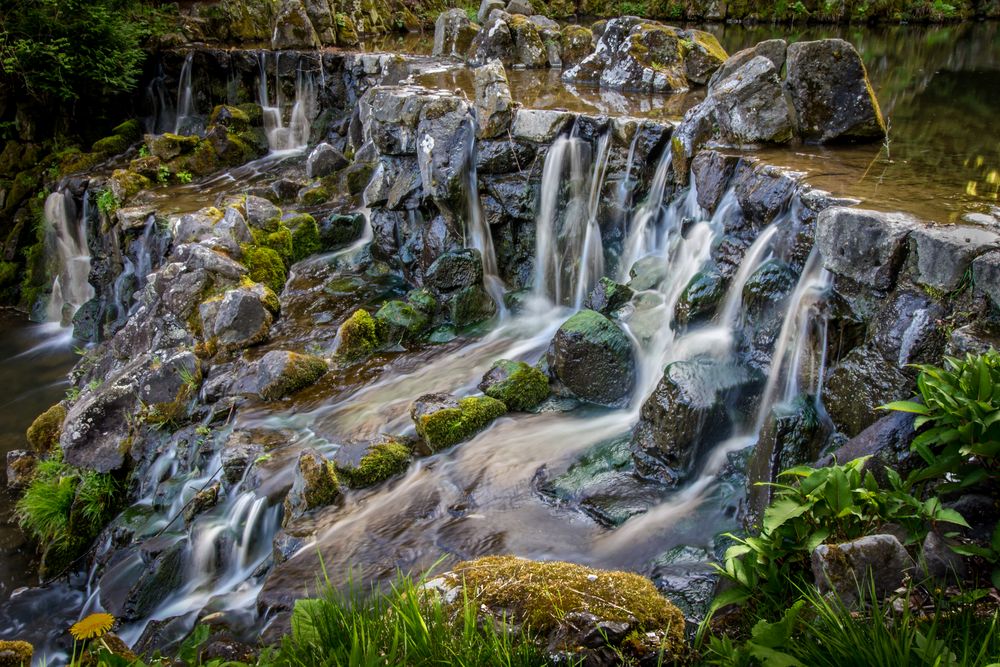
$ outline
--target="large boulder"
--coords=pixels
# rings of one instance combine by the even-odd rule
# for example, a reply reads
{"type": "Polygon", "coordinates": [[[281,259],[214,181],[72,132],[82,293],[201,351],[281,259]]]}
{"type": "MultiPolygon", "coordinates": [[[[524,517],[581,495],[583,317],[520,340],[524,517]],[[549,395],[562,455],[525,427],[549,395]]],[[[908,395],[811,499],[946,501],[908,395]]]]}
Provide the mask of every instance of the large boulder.
{"type": "Polygon", "coordinates": [[[808,142],[823,143],[835,141],[869,140],[883,137],[887,129],[860,55],[851,44],[841,39],[825,39],[816,41],[792,43],[787,50],[787,67],[786,86],[795,108],[800,136],[808,142]]]}
{"type": "Polygon", "coordinates": [[[731,144],[783,143],[790,140],[794,134],[793,118],[783,92],[777,70],[771,60],[761,55],[750,60],[714,88],[712,94],[715,101],[715,113],[722,139],[731,144]]]}
{"type": "Polygon", "coordinates": [[[705,84],[711,75],[726,59],[727,55],[713,35],[697,30],[684,30],[635,17],[622,17],[608,21],[592,53],[562,75],[564,82],[597,85],[606,88],[644,92],[683,92],[693,86],[705,84]]]}
{"type": "Polygon", "coordinates": [[[728,58],[715,72],[709,81],[708,86],[710,92],[720,83],[728,78],[747,63],[757,57],[764,57],[771,61],[777,74],[780,74],[785,63],[787,44],[782,38],[763,41],[752,47],[739,51],[728,58]]]}
{"type": "Polygon", "coordinates": [[[843,207],[830,207],[821,212],[816,223],[816,247],[822,258],[825,268],[836,274],[844,276],[862,285],[886,291],[893,285],[905,253],[907,236],[921,225],[917,220],[903,213],[887,213],[843,207]]]}
{"type": "Polygon", "coordinates": [[[214,302],[210,301],[201,305],[202,322],[212,322],[211,328],[205,327],[206,333],[210,332],[221,349],[234,350],[251,346],[266,340],[276,312],[277,303],[273,293],[263,285],[257,284],[251,287],[242,287],[227,291],[222,297],[212,315],[214,302]]]}
{"type": "Polygon", "coordinates": [[[349,162],[342,153],[328,143],[323,142],[317,145],[310,153],[307,159],[306,168],[308,178],[322,178],[340,170],[348,166],[349,162]]]}
{"type": "Polygon", "coordinates": [[[479,29],[468,17],[464,9],[450,9],[440,14],[435,22],[434,41],[432,55],[437,56],[464,57],[479,29]]]}
{"type": "Polygon", "coordinates": [[[271,40],[271,48],[275,50],[298,49],[317,49],[322,43],[310,19],[302,0],[282,0],[281,5],[275,20],[275,25],[271,40]]]}
{"type": "Polygon", "coordinates": [[[514,40],[510,27],[511,15],[501,10],[493,10],[489,16],[482,28],[473,38],[468,48],[467,58],[469,63],[473,65],[481,65],[495,59],[507,64],[512,64],[514,60],[515,47],[514,40]]]}
{"type": "Polygon", "coordinates": [[[665,370],[662,378],[654,391],[645,401],[640,412],[640,420],[633,431],[631,448],[638,468],[644,474],[672,483],[680,482],[690,471],[695,463],[700,445],[714,443],[730,434],[732,426],[728,403],[739,389],[758,378],[744,367],[708,359],[672,362],[665,370]]]}
{"type": "Polygon", "coordinates": [[[936,226],[928,225],[913,230],[909,238],[913,263],[912,272],[915,282],[942,293],[951,292],[959,286],[976,257],[988,251],[1000,248],[1000,235],[995,230],[971,225],[946,225],[936,226]]]}
{"type": "Polygon", "coordinates": [[[507,77],[503,64],[497,60],[493,60],[483,66],[475,69],[474,77],[476,113],[478,122],[478,137],[483,138],[504,137],[509,130],[513,117],[514,107],[507,77]]]}
{"type": "Polygon", "coordinates": [[[327,364],[323,359],[310,355],[282,350],[272,350],[254,363],[245,382],[246,389],[265,400],[276,400],[284,397],[314,383],[327,372],[327,364]]]}
{"type": "Polygon", "coordinates": [[[563,323],[554,337],[547,351],[546,360],[551,374],[574,396],[587,402],[610,407],[623,407],[628,404],[636,381],[636,363],[631,341],[618,325],[604,315],[592,310],[582,310],[563,323]]]}

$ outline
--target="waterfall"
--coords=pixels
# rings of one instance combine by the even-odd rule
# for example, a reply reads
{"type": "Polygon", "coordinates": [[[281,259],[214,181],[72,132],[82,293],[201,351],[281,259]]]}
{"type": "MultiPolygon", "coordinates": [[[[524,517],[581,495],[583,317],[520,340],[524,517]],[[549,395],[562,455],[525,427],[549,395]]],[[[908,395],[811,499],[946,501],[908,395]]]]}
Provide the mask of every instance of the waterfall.
{"type": "Polygon", "coordinates": [[[264,125],[270,151],[278,153],[283,152],[300,151],[306,147],[309,139],[311,118],[315,116],[317,105],[317,94],[314,77],[311,72],[304,72],[300,62],[297,72],[294,98],[286,126],[285,121],[285,101],[279,76],[281,52],[275,53],[275,87],[273,104],[269,94],[267,72],[267,51],[261,51],[259,57],[260,75],[258,85],[258,95],[263,114],[264,125]]]}
{"type": "Polygon", "coordinates": [[[192,68],[194,51],[189,51],[185,58],[178,83],[176,114],[173,131],[175,134],[190,133],[190,126],[193,115],[192,68]]]}
{"type": "Polygon", "coordinates": [[[170,122],[172,113],[165,82],[166,77],[161,63],[157,63],[156,74],[151,80],[146,89],[146,95],[149,106],[152,111],[152,115],[146,119],[146,127],[148,132],[158,134],[165,132],[168,128],[174,125],[170,122]]]}
{"type": "Polygon", "coordinates": [[[112,287],[112,304],[115,309],[115,325],[121,325],[134,310],[133,295],[146,285],[148,276],[153,271],[154,257],[154,245],[163,241],[155,238],[156,219],[154,214],[150,214],[145,223],[142,234],[130,244],[122,254],[122,270],[116,278],[112,287]],[[128,254],[131,249],[132,257],[128,254]]]}
{"type": "Polygon", "coordinates": [[[541,187],[541,199],[536,228],[536,254],[534,290],[536,296],[555,304],[570,304],[578,309],[604,272],[604,250],[597,218],[610,149],[610,135],[606,133],[599,139],[596,154],[590,165],[590,179],[588,184],[585,165],[590,152],[589,143],[575,136],[561,136],[556,139],[545,158],[541,187]],[[562,196],[565,188],[567,196],[562,196]]]}
{"type": "Polygon", "coordinates": [[[739,323],[743,301],[742,293],[748,279],[771,255],[771,242],[774,235],[777,231],[777,223],[772,223],[760,233],[748,249],[728,289],[719,317],[720,326],[727,330],[733,330],[739,323]]]}
{"type": "Polygon", "coordinates": [[[58,191],[49,195],[44,206],[48,246],[53,250],[54,270],[55,275],[47,310],[47,320],[69,326],[76,311],[85,303],[94,297],[95,291],[89,282],[91,260],[86,225],[89,209],[89,193],[84,195],[82,216],[77,217],[75,205],[71,195],[64,191],[58,191]]]}
{"type": "Polygon", "coordinates": [[[620,266],[620,278],[622,282],[627,282],[630,270],[634,263],[648,252],[654,243],[657,221],[663,208],[663,200],[667,179],[670,172],[672,158],[670,149],[665,149],[657,166],[651,186],[646,198],[639,206],[633,214],[628,235],[625,241],[620,266]]]}
{"type": "Polygon", "coordinates": [[[476,130],[474,117],[470,114],[467,119],[466,143],[463,162],[464,166],[467,213],[465,222],[464,237],[465,246],[480,251],[482,262],[485,288],[496,304],[501,317],[506,315],[503,299],[506,287],[499,275],[498,265],[491,233],[483,212],[480,199],[476,161],[476,130]]]}

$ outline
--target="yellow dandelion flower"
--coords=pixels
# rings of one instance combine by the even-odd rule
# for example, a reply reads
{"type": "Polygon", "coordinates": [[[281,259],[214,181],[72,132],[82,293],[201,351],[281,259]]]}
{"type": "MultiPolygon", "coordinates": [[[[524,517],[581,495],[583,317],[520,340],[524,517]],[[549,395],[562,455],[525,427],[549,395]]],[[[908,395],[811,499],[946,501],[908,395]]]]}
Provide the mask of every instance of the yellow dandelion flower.
{"type": "Polygon", "coordinates": [[[96,638],[100,637],[109,631],[114,624],[115,619],[111,614],[103,613],[93,613],[77,622],[70,627],[70,634],[77,640],[83,640],[96,638]]]}

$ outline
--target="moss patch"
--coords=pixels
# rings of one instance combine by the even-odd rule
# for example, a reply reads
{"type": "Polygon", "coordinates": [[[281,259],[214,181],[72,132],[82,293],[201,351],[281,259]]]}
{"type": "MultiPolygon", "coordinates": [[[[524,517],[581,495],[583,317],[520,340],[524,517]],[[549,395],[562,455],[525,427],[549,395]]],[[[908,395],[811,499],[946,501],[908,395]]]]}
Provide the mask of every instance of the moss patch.
{"type": "Polygon", "coordinates": [[[260,394],[266,400],[276,400],[314,383],[328,371],[327,363],[321,358],[311,355],[289,352],[287,361],[280,376],[270,383],[260,394]]]}
{"type": "Polygon", "coordinates": [[[338,333],[340,340],[337,355],[349,360],[355,360],[367,357],[382,345],[384,340],[382,323],[374,318],[365,309],[357,309],[340,327],[338,333]]]}
{"type": "Polygon", "coordinates": [[[313,217],[307,214],[301,214],[285,222],[286,226],[291,229],[292,261],[297,262],[319,252],[321,247],[318,225],[313,217]]]}
{"type": "Polygon", "coordinates": [[[49,408],[35,419],[26,431],[26,439],[34,451],[43,454],[58,446],[63,424],[67,413],[66,408],[61,404],[55,404],[49,408]]]}
{"type": "Polygon", "coordinates": [[[247,244],[242,246],[243,256],[243,261],[248,270],[250,279],[256,282],[262,283],[276,293],[281,292],[287,279],[287,271],[280,255],[274,250],[268,247],[247,244]]]}
{"type": "Polygon", "coordinates": [[[375,315],[376,319],[383,323],[385,334],[389,341],[411,340],[421,335],[430,323],[428,315],[409,304],[399,300],[392,300],[384,304],[375,315]]]}
{"type": "Polygon", "coordinates": [[[17,640],[13,641],[1,640],[0,645],[0,665],[14,667],[25,667],[32,664],[33,650],[33,645],[25,641],[17,640]]]}
{"type": "Polygon", "coordinates": [[[475,396],[461,399],[457,408],[447,408],[419,417],[416,423],[416,430],[432,451],[437,451],[466,440],[485,428],[493,421],[507,412],[507,407],[502,401],[486,396],[475,396]]]}
{"type": "Polygon", "coordinates": [[[336,469],[351,488],[362,488],[372,486],[401,473],[407,469],[411,460],[411,449],[403,443],[391,438],[386,438],[368,447],[366,452],[354,466],[337,464],[336,469]]]}
{"type": "Polygon", "coordinates": [[[548,378],[538,369],[522,361],[500,360],[494,363],[490,371],[486,374],[480,387],[487,396],[502,401],[510,410],[519,411],[530,410],[547,398],[549,391],[548,378]]]}
{"type": "Polygon", "coordinates": [[[671,664],[686,651],[683,615],[679,609],[663,597],[649,580],[634,573],[600,570],[566,562],[538,562],[510,556],[490,556],[458,564],[453,575],[462,579],[468,599],[513,614],[517,622],[525,622],[536,632],[545,633],[559,628],[567,614],[575,612],[590,613],[602,620],[629,623],[636,629],[645,631],[666,630],[668,644],[665,648],[665,664],[671,664]]]}

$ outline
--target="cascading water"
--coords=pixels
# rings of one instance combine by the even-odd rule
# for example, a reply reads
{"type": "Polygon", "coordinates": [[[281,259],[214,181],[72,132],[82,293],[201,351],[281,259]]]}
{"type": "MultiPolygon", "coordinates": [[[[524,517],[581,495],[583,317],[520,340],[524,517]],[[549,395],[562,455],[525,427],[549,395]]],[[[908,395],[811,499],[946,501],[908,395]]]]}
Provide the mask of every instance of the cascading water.
{"type": "Polygon", "coordinates": [[[499,275],[498,265],[491,232],[483,214],[479,191],[478,175],[476,165],[476,130],[474,118],[470,115],[467,120],[465,153],[463,162],[467,207],[464,235],[465,246],[480,251],[483,268],[484,287],[496,304],[502,318],[505,314],[504,297],[507,288],[499,275]]]}
{"type": "Polygon", "coordinates": [[[271,101],[267,72],[267,64],[268,52],[262,51],[259,56],[260,75],[258,85],[258,97],[263,113],[264,125],[269,146],[272,153],[297,152],[304,150],[308,144],[311,120],[315,115],[317,105],[316,88],[313,73],[304,71],[300,63],[297,72],[294,99],[288,116],[287,125],[285,119],[286,105],[281,83],[279,79],[281,52],[275,53],[275,79],[274,102],[271,101]]]}
{"type": "Polygon", "coordinates": [[[654,245],[657,223],[663,209],[663,202],[667,179],[671,170],[672,158],[671,151],[665,150],[657,166],[650,189],[645,199],[632,216],[629,232],[626,238],[620,262],[620,280],[628,281],[630,269],[636,261],[646,254],[646,250],[654,245]]]}
{"type": "Polygon", "coordinates": [[[50,256],[54,261],[52,290],[47,309],[47,320],[68,326],[77,310],[85,303],[94,297],[95,291],[89,282],[91,259],[88,243],[87,225],[89,202],[89,193],[84,195],[82,216],[76,216],[76,206],[70,194],[64,191],[58,191],[49,195],[45,202],[44,213],[47,226],[46,237],[48,246],[52,249],[50,256]]]}
{"type": "Polygon", "coordinates": [[[148,276],[153,269],[154,256],[160,248],[153,248],[163,244],[163,240],[155,236],[156,226],[156,215],[150,214],[139,237],[132,241],[122,254],[122,271],[116,278],[112,287],[112,304],[115,309],[115,324],[123,324],[126,319],[134,310],[133,295],[146,285],[148,276]]]}
{"type": "Polygon", "coordinates": [[[194,52],[190,51],[186,56],[181,71],[178,83],[176,114],[173,130],[174,134],[191,134],[191,126],[194,115],[192,80],[193,58],[194,52]]]}
{"type": "Polygon", "coordinates": [[[778,229],[777,223],[773,223],[762,231],[748,249],[728,289],[719,317],[719,325],[726,330],[731,330],[739,324],[738,319],[740,315],[743,303],[743,290],[750,276],[767,260],[771,253],[771,241],[778,229]]]}

